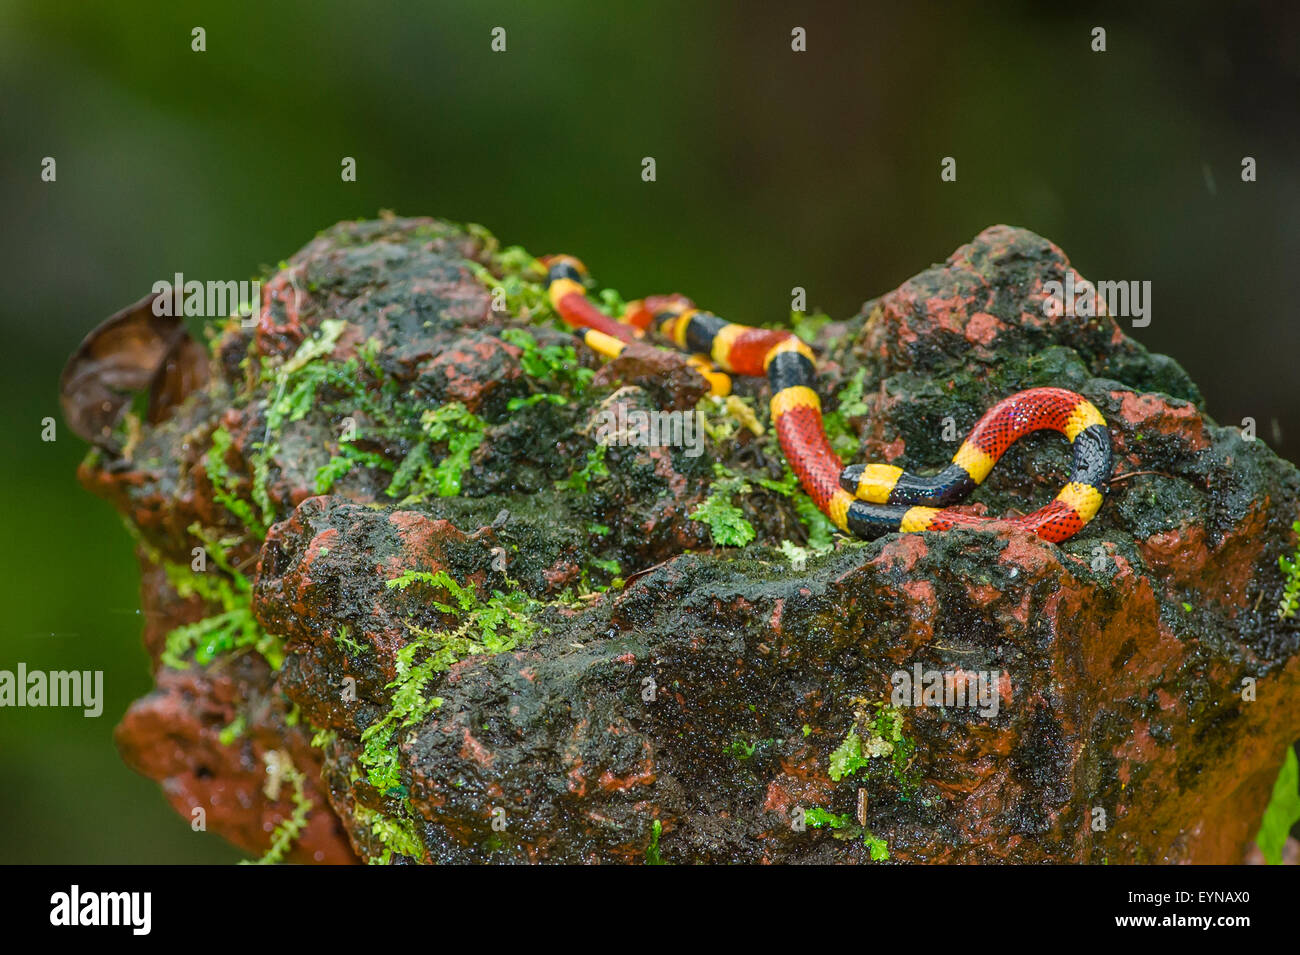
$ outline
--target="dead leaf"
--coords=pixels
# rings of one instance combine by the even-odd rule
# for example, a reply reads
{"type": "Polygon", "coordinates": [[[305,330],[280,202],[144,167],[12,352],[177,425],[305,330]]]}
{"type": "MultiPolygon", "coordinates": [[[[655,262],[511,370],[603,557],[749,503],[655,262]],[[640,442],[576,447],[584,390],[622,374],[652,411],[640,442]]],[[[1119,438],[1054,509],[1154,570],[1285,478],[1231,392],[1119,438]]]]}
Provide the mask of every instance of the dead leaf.
{"type": "Polygon", "coordinates": [[[65,367],[60,382],[60,400],[69,428],[86,440],[112,453],[120,450],[113,431],[137,392],[149,392],[148,421],[154,424],[161,422],[190,394],[204,385],[209,377],[209,361],[206,349],[189,336],[179,315],[180,298],[171,290],[165,293],[154,293],[104,320],[82,342],[65,367]],[[173,295],[172,315],[154,315],[154,301],[164,295],[173,295]]]}

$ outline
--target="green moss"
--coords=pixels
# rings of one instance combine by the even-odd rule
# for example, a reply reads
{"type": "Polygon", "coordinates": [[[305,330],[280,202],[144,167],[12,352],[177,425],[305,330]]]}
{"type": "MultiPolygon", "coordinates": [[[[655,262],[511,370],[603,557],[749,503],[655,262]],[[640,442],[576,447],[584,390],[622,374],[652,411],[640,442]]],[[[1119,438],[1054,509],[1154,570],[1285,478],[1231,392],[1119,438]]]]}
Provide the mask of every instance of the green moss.
{"type": "Polygon", "coordinates": [[[805,822],[814,828],[832,830],[837,838],[852,839],[861,838],[863,844],[868,850],[870,857],[873,861],[884,861],[889,859],[888,845],[885,840],[875,837],[870,831],[859,825],[849,816],[831,813],[827,810],[815,807],[805,811],[805,822]]]}
{"type": "Polygon", "coordinates": [[[829,774],[831,779],[837,782],[868,765],[868,757],[864,755],[862,740],[855,729],[850,729],[847,735],[837,748],[829,756],[829,774]]]}
{"type": "Polygon", "coordinates": [[[905,789],[910,791],[911,782],[908,776],[908,767],[915,750],[915,743],[903,735],[901,714],[895,707],[877,703],[875,715],[865,723],[865,730],[860,735],[857,724],[849,730],[842,742],[830,755],[829,776],[837,782],[869,767],[872,760],[888,757],[894,777],[905,789]]]}
{"type": "Polygon", "coordinates": [[[163,566],[169,582],[178,595],[186,599],[197,597],[220,608],[217,613],[195,622],[175,628],[165,636],[161,663],[176,669],[188,668],[188,656],[204,666],[224,654],[251,649],[261,654],[272,668],[278,670],[283,661],[282,640],[264,630],[253,615],[251,606],[252,590],[247,578],[230,565],[223,542],[209,536],[196,524],[189,531],[203,540],[208,554],[216,565],[215,569],[200,573],[170,562],[164,562],[163,566]]]}
{"type": "MultiPolygon", "coordinates": [[[[1279,618],[1286,619],[1294,616],[1300,607],[1300,547],[1289,557],[1285,556],[1279,557],[1279,565],[1285,577],[1284,591],[1278,606],[1277,613],[1279,618]]],[[[1300,537],[1300,519],[1292,524],[1293,533],[1300,537]]]]}
{"type": "Polygon", "coordinates": [[[422,430],[428,441],[417,446],[397,470],[386,492],[392,498],[407,492],[419,498],[431,492],[440,497],[456,496],[461,492],[463,474],[470,466],[471,453],[484,441],[486,424],[457,401],[423,412],[420,418],[422,430]],[[446,453],[436,465],[432,465],[428,456],[429,444],[446,444],[446,453]]]}
{"type": "Polygon", "coordinates": [[[521,350],[520,365],[525,374],[547,388],[550,393],[563,392],[574,398],[581,398],[587,391],[596,372],[579,364],[575,347],[568,344],[541,345],[530,331],[520,328],[508,328],[501,331],[500,338],[521,350]]]}
{"type": "Polygon", "coordinates": [[[598,295],[597,307],[611,318],[619,318],[626,312],[627,303],[617,290],[609,288],[601,288],[598,295]]]}
{"type": "Polygon", "coordinates": [[[824,828],[836,830],[844,829],[852,825],[852,819],[847,815],[834,814],[827,810],[817,807],[813,807],[805,811],[805,822],[815,828],[824,828]]]}
{"type": "Polygon", "coordinates": [[[850,380],[837,392],[835,410],[823,414],[824,430],[833,449],[842,457],[852,457],[857,453],[859,442],[858,437],[849,424],[850,418],[866,416],[868,409],[863,397],[863,393],[866,369],[860,367],[850,380]]]}
{"type": "Polygon", "coordinates": [[[495,294],[500,288],[506,312],[534,321],[558,320],[551,306],[545,284],[546,270],[541,262],[520,246],[501,247],[498,239],[484,226],[471,224],[466,227],[467,232],[479,240],[486,263],[473,260],[466,261],[465,265],[481,284],[495,294]]]}
{"type": "Polygon", "coordinates": [[[830,321],[830,316],[820,311],[810,313],[791,311],[790,316],[790,326],[795,335],[808,344],[813,344],[820,329],[830,321]]]}
{"type": "MultiPolygon", "coordinates": [[[[782,479],[776,480],[759,476],[751,477],[734,472],[716,461],[713,466],[715,477],[706,500],[690,514],[690,519],[708,523],[715,546],[744,546],[756,538],[756,531],[734,499],[749,494],[757,487],[789,499],[808,535],[807,548],[818,554],[832,549],[835,527],[801,488],[797,477],[787,464],[782,479]]],[[[783,546],[788,557],[794,554],[783,546]]]]}
{"type": "Polygon", "coordinates": [[[314,477],[314,490],[319,495],[328,493],[336,482],[350,471],[354,463],[353,459],[341,454],[330,459],[327,464],[318,469],[314,477]]]}
{"type": "MultiPolygon", "coordinates": [[[[917,786],[916,773],[909,767],[916,748],[914,741],[904,735],[902,713],[894,706],[878,702],[867,705],[866,700],[855,711],[855,722],[829,757],[828,776],[837,783],[858,775],[857,786],[866,786],[893,781],[902,799],[910,799],[917,786]]],[[[838,815],[818,806],[806,811],[805,818],[813,827],[835,829],[838,838],[861,838],[874,861],[889,859],[888,845],[847,815],[838,815]]]]}
{"type": "MultiPolygon", "coordinates": [[[[891,775],[903,799],[910,799],[918,785],[917,774],[910,765],[916,749],[915,742],[904,735],[902,712],[896,707],[875,702],[873,716],[864,722],[859,714],[859,726],[866,726],[861,743],[863,757],[867,760],[887,757],[891,775]]],[[[866,766],[865,762],[854,766],[843,775],[847,776],[866,766]]]]}
{"type": "Polygon", "coordinates": [[[263,520],[268,526],[278,518],[269,494],[270,463],[278,449],[279,436],[285,424],[300,420],[313,408],[317,394],[326,384],[333,382],[348,390],[356,388],[355,359],[352,363],[353,375],[339,374],[341,367],[317,360],[331,353],[348,324],[341,320],[330,319],[322,322],[318,336],[303,342],[291,358],[274,370],[263,368],[262,376],[267,383],[273,396],[266,405],[264,438],[254,448],[250,458],[254,471],[252,495],[262,511],[263,520]]]}
{"type": "Polygon", "coordinates": [[[723,749],[725,753],[739,760],[746,760],[752,757],[757,749],[757,743],[746,740],[739,739],[735,739],[723,749]]]}
{"type": "Polygon", "coordinates": [[[254,864],[279,864],[285,860],[289,851],[305,829],[308,823],[312,806],[305,794],[305,777],[282,752],[279,761],[279,771],[281,775],[281,781],[288,781],[293,788],[292,799],[294,808],[290,817],[282,821],[273,833],[270,845],[267,850],[254,864]]]}
{"type": "Polygon", "coordinates": [[[441,612],[455,615],[460,623],[453,631],[438,631],[412,626],[413,639],[397,652],[395,680],[387,686],[392,691],[390,710],[364,730],[361,739],[364,749],[360,761],[371,784],[384,793],[405,794],[395,742],[398,731],[418,723],[443,703],[440,697],[424,697],[425,686],[437,674],[445,671],[458,661],[478,654],[496,654],[514,649],[537,630],[530,614],[538,605],[522,592],[507,594],[495,591],[486,601],[479,598],[474,584],[461,585],[445,572],[408,571],[386,583],[387,588],[403,591],[415,586],[428,591],[428,603],[441,612]],[[451,604],[437,598],[445,593],[451,604]]]}
{"type": "Polygon", "coordinates": [[[544,403],[563,405],[568,403],[568,399],[564,395],[548,392],[540,392],[524,397],[517,396],[509,399],[507,403],[507,409],[512,412],[544,403]]]}
{"type": "Polygon", "coordinates": [[[387,589],[402,591],[417,588],[430,606],[458,620],[453,630],[435,630],[411,625],[412,640],[396,653],[396,677],[387,687],[391,692],[390,709],[362,733],[363,750],[359,760],[369,783],[385,795],[401,800],[399,815],[387,815],[358,808],[355,815],[386,848],[379,861],[390,861],[393,852],[418,858],[424,850],[416,834],[414,816],[406,801],[408,789],[403,780],[398,749],[398,733],[418,723],[443,704],[441,698],[424,694],[431,679],[467,656],[504,653],[519,646],[538,630],[531,615],[541,606],[521,592],[505,594],[495,590],[486,600],[480,597],[473,583],[461,584],[444,571],[432,572],[410,570],[386,582],[387,589]]]}
{"type": "Polygon", "coordinates": [[[259,540],[265,537],[266,529],[256,515],[251,504],[237,494],[235,480],[225,459],[232,447],[232,437],[222,426],[212,432],[212,444],[204,459],[205,471],[212,486],[214,499],[238,519],[259,540]]]}
{"type": "Polygon", "coordinates": [[[763,478],[754,479],[756,484],[765,489],[779,494],[789,499],[808,535],[807,547],[814,552],[823,553],[832,549],[836,528],[802,489],[797,476],[785,462],[783,478],[779,481],[763,478]]]}
{"type": "Polygon", "coordinates": [[[587,453],[584,466],[574,472],[567,478],[556,483],[556,488],[560,490],[567,490],[586,495],[590,483],[596,479],[609,477],[609,472],[605,461],[607,446],[603,444],[598,444],[587,453]]]}
{"type": "Polygon", "coordinates": [[[645,864],[650,865],[666,865],[659,851],[659,844],[662,832],[662,822],[656,818],[652,823],[650,841],[645,851],[645,864]]]}
{"type": "Polygon", "coordinates": [[[398,819],[359,805],[353,809],[353,816],[383,847],[382,853],[370,856],[370,864],[390,864],[394,853],[418,859],[424,855],[424,847],[416,831],[414,822],[409,819],[398,819]]]}
{"type": "Polygon", "coordinates": [[[755,539],[756,532],[752,524],[746,519],[742,510],[733,503],[733,495],[748,493],[751,487],[747,481],[731,473],[720,464],[714,464],[717,477],[711,486],[709,496],[688,517],[693,520],[708,524],[714,546],[744,546],[755,539]]]}
{"type": "Polygon", "coordinates": [[[374,469],[394,472],[398,469],[383,456],[376,453],[359,450],[353,443],[341,441],[339,445],[339,454],[331,458],[327,464],[318,469],[314,477],[314,487],[317,494],[326,494],[331,490],[336,482],[351,471],[356,464],[374,469]]]}
{"type": "Polygon", "coordinates": [[[884,861],[889,859],[890,855],[886,841],[876,837],[866,830],[863,830],[863,843],[869,851],[869,855],[873,861],[884,861]]]}
{"type": "Polygon", "coordinates": [[[495,295],[501,296],[493,305],[502,305],[506,313],[535,320],[541,317],[549,317],[551,308],[544,283],[531,281],[519,275],[513,274],[496,275],[489,268],[478,263],[471,263],[470,270],[475,278],[495,295]]]}
{"type": "Polygon", "coordinates": [[[270,461],[277,452],[283,426],[303,419],[315,407],[329,415],[366,421],[365,429],[354,427],[338,444],[338,451],[315,472],[313,483],[317,493],[329,493],[340,479],[359,467],[393,474],[384,490],[388,497],[416,501],[430,495],[448,497],[460,494],[463,476],[470,466],[472,452],[483,442],[487,424],[456,401],[430,409],[420,398],[402,394],[396,381],[384,371],[378,359],[379,343],[372,338],[359,348],[357,356],[342,362],[325,361],[346,324],[324,321],[321,335],[304,343],[292,359],[270,374],[272,396],[266,411],[265,439],[257,445],[252,458],[254,466],[253,498],[260,503],[266,525],[278,519],[266,489],[270,461]],[[381,453],[359,446],[366,442],[375,447],[409,449],[398,462],[381,453]]]}
{"type": "Polygon", "coordinates": [[[335,645],[348,657],[354,659],[361,657],[370,649],[368,645],[359,642],[350,636],[350,628],[343,624],[334,639],[335,645]]]}
{"type": "Polygon", "coordinates": [[[780,549],[789,562],[792,570],[800,572],[806,568],[809,551],[805,548],[795,544],[788,540],[781,540],[780,549]]]}
{"type": "Polygon", "coordinates": [[[235,740],[242,736],[246,729],[246,719],[243,713],[239,713],[232,722],[223,728],[218,735],[219,740],[222,745],[229,746],[233,744],[235,740]]]}

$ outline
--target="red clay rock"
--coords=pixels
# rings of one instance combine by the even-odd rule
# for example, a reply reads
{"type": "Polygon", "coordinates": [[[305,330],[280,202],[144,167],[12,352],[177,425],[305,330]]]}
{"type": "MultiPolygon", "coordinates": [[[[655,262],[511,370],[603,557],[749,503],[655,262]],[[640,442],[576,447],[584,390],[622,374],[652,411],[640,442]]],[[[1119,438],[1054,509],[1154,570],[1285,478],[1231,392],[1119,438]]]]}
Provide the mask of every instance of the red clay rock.
{"type": "MultiPolygon", "coordinates": [[[[289,806],[265,795],[264,753],[283,750],[312,777],[313,821],[293,857],[403,861],[638,862],[653,850],[672,862],[929,862],[1238,862],[1245,857],[1285,748],[1299,735],[1300,627],[1274,614],[1282,583],[1275,559],[1296,545],[1287,529],[1300,511],[1300,475],[1266,447],[1210,420],[1199,392],[1176,363],[1129,340],[1114,317],[1073,318],[1045,308],[1047,284],[1073,272],[1060,248],[1026,231],[998,225],[821,336],[820,386],[828,409],[859,369],[866,411],[847,423],[871,458],[918,470],[941,466],[985,408],[1019,388],[1054,384],[1084,393],[1107,416],[1120,473],[1095,521],[1061,547],[1006,528],[839,542],[795,572],[778,544],[810,540],[793,498],[761,485],[784,474],[775,445],[741,428],[692,457],[681,448],[610,445],[592,466],[599,412],[693,408],[703,381],[676,356],[634,347],[581,388],[532,378],[500,330],[527,320],[495,313],[476,269],[507,270],[481,238],[428,219],[342,225],[316,239],[272,279],[257,331],[231,329],[219,344],[211,381],[125,450],[100,452],[79,473],[141,530],[150,652],[158,658],[170,630],[219,609],[173,591],[155,561],[189,564],[195,522],[206,535],[230,538],[230,561],[252,577],[251,609],[263,628],[283,638],[284,666],[275,671],[251,650],[206,667],[158,668],[159,690],[134,706],[118,733],[127,761],[164,784],[181,814],[206,799],[210,828],[255,853],[289,806]],[[272,371],[333,317],[348,321],[331,360],[345,362],[378,340],[365,401],[410,401],[407,411],[454,399],[482,416],[483,440],[466,459],[457,495],[390,498],[387,482],[420,440],[418,427],[384,437],[362,408],[368,458],[317,495],[316,474],[340,450],[335,392],[325,392],[284,430],[261,471],[271,512],[264,540],[239,523],[203,468],[218,422],[231,434],[228,493],[251,499],[274,377],[249,375],[247,359],[272,371]],[[420,689],[426,707],[383,748],[366,732],[389,713],[414,640],[463,633],[467,621],[438,585],[387,586],[403,572],[446,573],[482,601],[529,598],[536,633],[512,651],[458,658],[420,689]],[[715,487],[715,462],[751,485],[731,498],[757,535],[749,549],[713,548],[707,525],[689,518],[715,487]],[[894,692],[921,668],[938,699],[894,692]],[[220,743],[219,731],[241,715],[250,729],[234,746],[220,743]],[[953,695],[972,686],[988,690],[980,705],[959,705],[953,695]],[[510,397],[556,396],[510,410],[510,397]],[[391,760],[393,777],[372,772],[378,756],[391,760]]],[[[1052,498],[1065,478],[1069,456],[1059,436],[1043,434],[1014,445],[966,506],[991,514],[1025,513],[1052,498]]],[[[540,345],[572,343],[566,332],[531,324],[540,345]]],[[[763,409],[765,383],[736,382],[763,409]]],[[[425,448],[434,467],[448,450],[425,448]]]]}

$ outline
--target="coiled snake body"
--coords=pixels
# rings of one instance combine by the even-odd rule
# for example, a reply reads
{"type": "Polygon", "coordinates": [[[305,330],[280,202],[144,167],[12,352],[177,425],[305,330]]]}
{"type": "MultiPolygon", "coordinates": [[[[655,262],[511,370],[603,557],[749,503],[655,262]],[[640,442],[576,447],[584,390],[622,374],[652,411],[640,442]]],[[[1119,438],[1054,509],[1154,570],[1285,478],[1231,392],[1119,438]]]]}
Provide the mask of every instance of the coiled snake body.
{"type": "Polygon", "coordinates": [[[790,332],[739,325],[700,310],[682,296],[661,296],[630,303],[620,320],[611,319],[587,300],[584,265],[572,256],[546,257],[548,292],[553,306],[588,348],[612,358],[648,330],[692,356],[690,363],[708,380],[713,394],[729,394],[732,374],[767,377],[771,387],[770,413],[784,455],[815,504],[841,530],[869,539],[891,532],[933,531],[998,524],[1025,528],[1056,544],[1076,534],[1099,510],[1112,467],[1110,435],[1103,417],[1090,401],[1069,390],[1047,387],[1024,390],[997,402],[977,423],[948,466],[934,476],[916,475],[886,463],[843,465],[827,441],[814,382],[815,360],[811,348],[790,332]],[[1070,480],[1052,502],[1028,514],[1007,518],[982,517],[950,509],[983,481],[1006,449],[1022,436],[1041,429],[1060,431],[1071,442],[1073,458],[1070,480]]]}

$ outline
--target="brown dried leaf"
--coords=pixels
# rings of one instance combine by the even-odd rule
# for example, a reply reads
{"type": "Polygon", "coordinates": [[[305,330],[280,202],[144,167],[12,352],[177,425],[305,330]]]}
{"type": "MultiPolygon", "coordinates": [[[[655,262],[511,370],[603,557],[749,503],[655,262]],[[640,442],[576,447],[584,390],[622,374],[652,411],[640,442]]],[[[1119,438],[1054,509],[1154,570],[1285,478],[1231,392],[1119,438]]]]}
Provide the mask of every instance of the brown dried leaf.
{"type": "Polygon", "coordinates": [[[191,393],[205,384],[209,373],[207,351],[188,335],[179,316],[180,298],[170,291],[164,294],[155,292],[106,319],[84,339],[65,367],[60,382],[60,401],[69,427],[83,439],[112,452],[120,450],[112,432],[137,392],[149,391],[148,422],[159,423],[191,393]],[[173,315],[154,315],[154,301],[167,293],[173,296],[173,315]]]}

